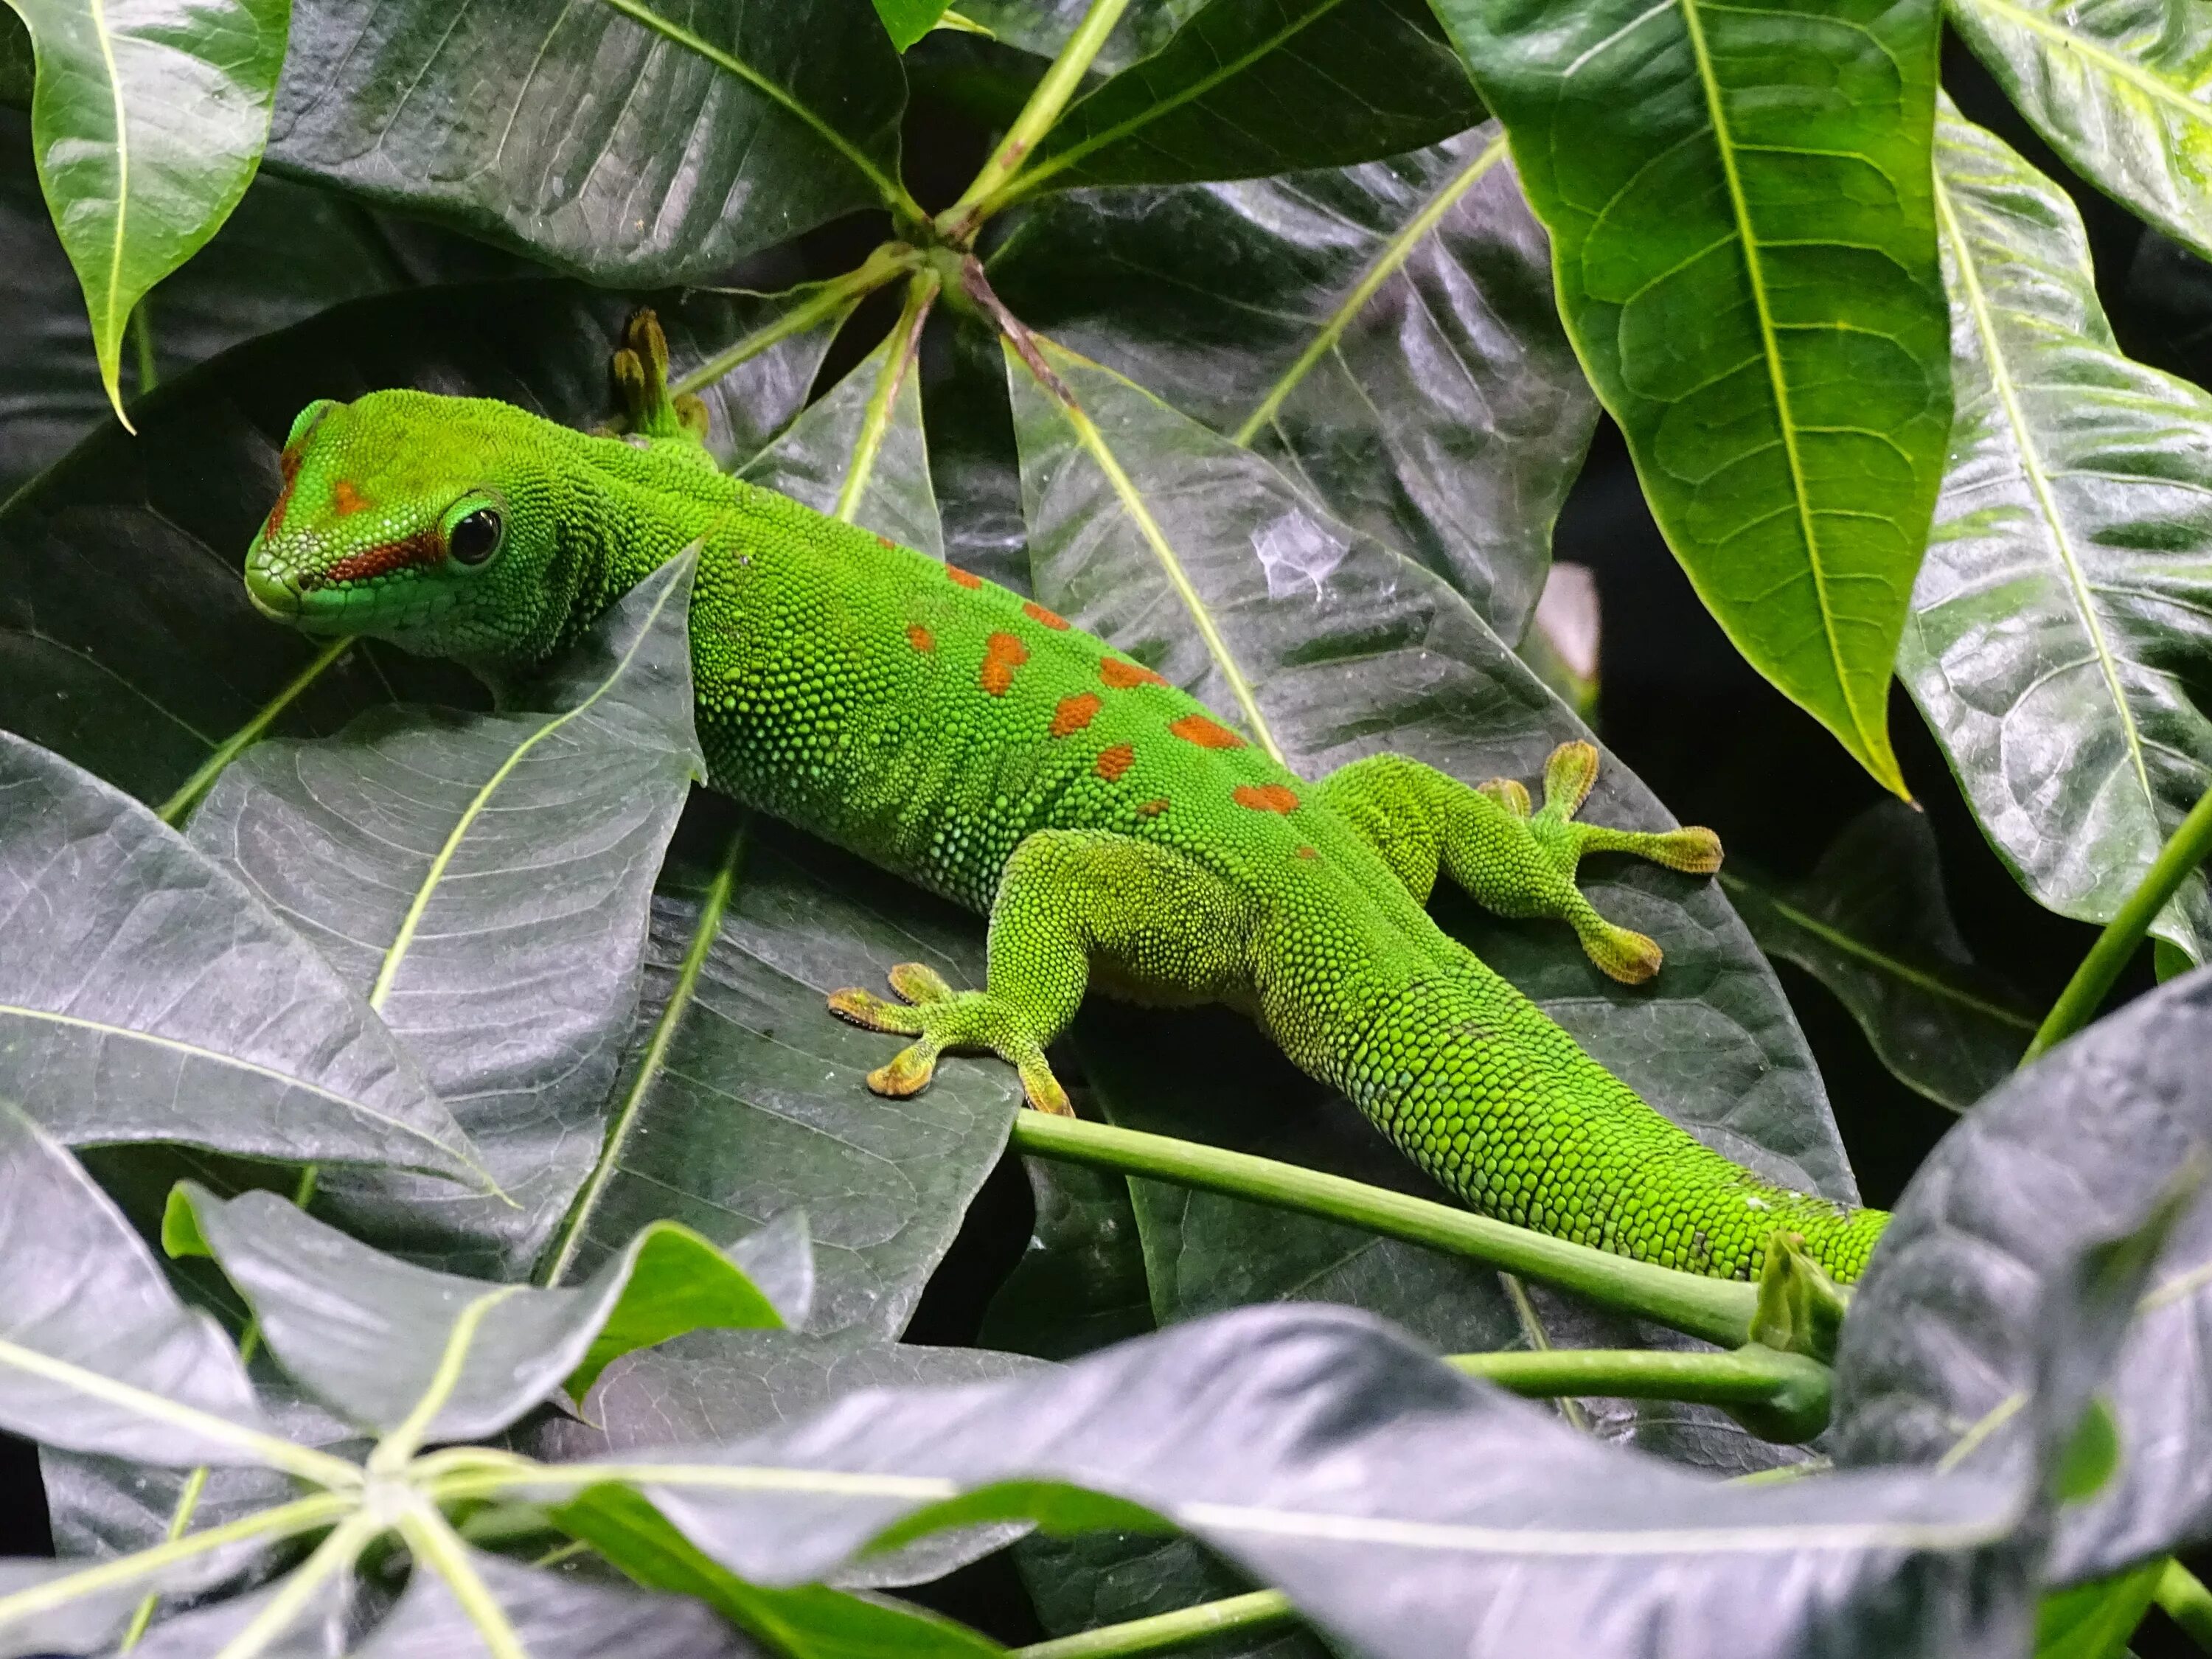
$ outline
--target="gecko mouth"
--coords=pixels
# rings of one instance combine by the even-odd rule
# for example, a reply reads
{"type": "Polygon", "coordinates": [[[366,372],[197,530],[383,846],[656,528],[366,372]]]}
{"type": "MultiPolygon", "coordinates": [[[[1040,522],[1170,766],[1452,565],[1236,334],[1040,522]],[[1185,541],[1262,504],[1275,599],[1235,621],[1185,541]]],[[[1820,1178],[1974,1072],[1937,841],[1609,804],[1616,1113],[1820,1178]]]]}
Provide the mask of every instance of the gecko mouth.
{"type": "Polygon", "coordinates": [[[263,615],[273,620],[294,624],[300,621],[303,606],[301,596],[294,586],[255,564],[249,564],[245,574],[245,584],[251,604],[263,615]]]}

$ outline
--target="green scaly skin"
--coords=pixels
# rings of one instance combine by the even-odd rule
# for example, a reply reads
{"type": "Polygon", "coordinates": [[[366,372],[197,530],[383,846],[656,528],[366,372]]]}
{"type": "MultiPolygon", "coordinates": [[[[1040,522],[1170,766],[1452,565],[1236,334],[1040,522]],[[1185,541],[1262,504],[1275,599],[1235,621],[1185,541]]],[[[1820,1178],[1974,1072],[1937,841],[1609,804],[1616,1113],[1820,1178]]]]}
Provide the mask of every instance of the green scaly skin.
{"type": "Polygon", "coordinates": [[[841,990],[830,1007],[856,1024],[916,1039],[868,1080],[887,1095],[920,1091],[945,1049],[992,1050],[1017,1066],[1033,1107],[1068,1109],[1044,1056],[1091,984],[1156,1003],[1220,1001],[1249,1012],[1298,1066],[1345,1093],[1437,1180],[1486,1214],[1652,1262],[1721,1277],[1754,1277],[1775,1230],[1794,1231],[1836,1279],[1856,1279],[1887,1217],[1771,1186],[1692,1139],[1601,1067],[1528,1000],[1433,924],[1423,908],[1440,870],[1494,911],[1566,921],[1599,966],[1626,981],[1656,971],[1658,947],[1596,915],[1573,881],[1585,851],[1629,853],[1693,873],[1717,868],[1721,849],[1708,830],[1638,833],[1576,823],[1598,759],[1589,744],[1565,744],[1547,766],[1541,808],[1508,780],[1474,788],[1406,757],[1379,754],[1308,784],[1150,671],[1014,594],[717,471],[666,394],[659,331],[642,318],[616,362],[634,426],[629,438],[589,437],[500,403],[392,391],[305,410],[285,451],[283,491],[250,554],[246,582],[262,610],[314,635],[361,634],[506,672],[558,651],[644,574],[695,542],[701,547],[690,620],[698,728],[714,787],[989,915],[988,989],[956,991],[917,963],[890,969],[902,1003],[841,990]]]}

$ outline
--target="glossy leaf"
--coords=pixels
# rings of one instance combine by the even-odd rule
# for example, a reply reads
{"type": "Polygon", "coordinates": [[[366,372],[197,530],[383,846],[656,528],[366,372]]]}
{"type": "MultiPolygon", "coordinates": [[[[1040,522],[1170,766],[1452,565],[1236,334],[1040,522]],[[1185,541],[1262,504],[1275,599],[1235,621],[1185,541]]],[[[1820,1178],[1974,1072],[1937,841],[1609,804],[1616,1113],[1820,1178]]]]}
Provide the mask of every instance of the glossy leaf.
{"type": "Polygon", "coordinates": [[[902,53],[937,26],[949,0],[874,0],[876,9],[895,46],[902,53]]]}
{"type": "MultiPolygon", "coordinates": [[[[1018,361],[1009,368],[1037,597],[1273,742],[1309,778],[1380,748],[1407,752],[1473,782],[1498,773],[1533,779],[1553,746],[1589,734],[1443,582],[1321,512],[1267,461],[1162,404],[1126,381],[1043,342],[1042,360],[1083,408],[1091,437],[1018,361]],[[1125,495],[1098,463],[1103,449],[1129,484],[1125,495]]],[[[1585,1048],[1655,1104],[1729,1155],[1795,1187],[1850,1197],[1850,1179],[1812,1065],[1773,973],[1713,886],[1616,859],[1585,865],[1583,883],[1601,910],[1658,939],[1669,954],[1656,981],[1632,991],[1604,979],[1557,925],[1503,922],[1447,894],[1436,905],[1444,926],[1556,1018],[1585,1048]]],[[[1494,1275],[1465,1261],[1214,1197],[1136,1185],[1156,1313],[1164,1319],[1269,1297],[1343,1295],[1454,1350],[1497,1347],[1521,1328],[1494,1275]]],[[[1145,1127],[1279,1156],[1430,1194],[1436,1189],[1346,1105],[1284,1062],[1255,1031],[1226,1016],[1146,1014],[1139,1036],[1117,1010],[1089,1013],[1083,1039],[1111,1109],[1143,1118],[1145,1127]],[[1179,1019],[1183,1039],[1164,1045],[1155,1034],[1179,1019]]],[[[1671,820],[1630,773],[1607,762],[1587,813],[1593,821],[1661,828],[1671,820]]],[[[1638,1340],[1635,1332],[1611,1328],[1593,1346],[1638,1340]]],[[[1745,1437],[1716,1427],[1732,1449],[1745,1437]]]]}
{"type": "MultiPolygon", "coordinates": [[[[279,489],[278,451],[298,410],[316,396],[345,398],[391,385],[497,397],[574,426],[596,425],[611,412],[606,361],[630,302],[562,283],[539,283],[434,290],[356,302],[240,348],[163,389],[139,410],[139,439],[112,430],[94,436],[0,510],[0,724],[52,747],[143,799],[162,803],[263,720],[277,734],[328,734],[362,708],[402,696],[447,703],[467,699],[474,684],[454,667],[367,647],[312,673],[323,647],[253,612],[239,574],[247,545],[279,489]]],[[[805,330],[757,354],[707,389],[717,441],[749,453],[801,404],[830,331],[805,330]]],[[[783,314],[793,297],[708,295],[659,306],[678,368],[687,368],[783,314]]]]}
{"type": "Polygon", "coordinates": [[[176,1139],[267,1159],[386,1164],[439,1172],[439,1188],[459,1196],[488,1183],[469,1141],[399,1043],[324,959],[232,874],[194,849],[141,806],[49,751],[0,732],[0,921],[9,944],[0,953],[0,1091],[58,1138],[79,1144],[176,1139]]]}
{"type": "Polygon", "coordinates": [[[2212,254],[2212,22],[2197,6],[2148,0],[1948,0],[1948,16],[2021,112],[2074,170],[2106,190],[2145,220],[2203,252],[2212,254]]]}
{"type": "MultiPolygon", "coordinates": [[[[966,17],[989,30],[995,41],[1045,59],[1052,58],[1064,46],[1087,9],[1091,0],[961,0],[957,9],[966,17]]],[[[1206,0],[1132,0],[1092,66],[1097,74],[1112,74],[1162,49],[1176,30],[1206,3],[1206,0]]]]}
{"type": "Polygon", "coordinates": [[[1859,815],[1835,838],[1808,878],[1792,884],[1738,871],[1721,879],[1763,950],[1811,973],[1845,1005],[1886,1066],[1904,1082],[1940,1103],[1961,1112],[2010,1075],[2038,1023],[2013,990],[1974,963],[1956,928],[1944,892],[1936,838],[1923,815],[1899,803],[1884,802],[1859,815]]]}
{"type": "Polygon", "coordinates": [[[945,556],[943,531],[932,482],[917,366],[920,321],[910,331],[898,329],[739,471],[739,476],[936,557],[945,556]]]}
{"type": "Polygon", "coordinates": [[[1530,201],[1552,233],[1563,315],[1593,383],[1626,434],[1655,517],[1708,607],[1753,665],[1832,731],[1881,783],[1904,793],[1886,726],[1887,684],[1940,476],[1949,422],[1942,300],[1929,181],[1939,21],[1934,0],[1782,1],[1719,8],[1703,1],[1438,1],[1438,10],[1509,133],[1530,201]]]}
{"type": "Polygon", "coordinates": [[[2025,1635],[2029,1590],[2016,1483],[1906,1470],[1748,1486],[1714,1481],[1600,1443],[1455,1373],[1358,1315],[1310,1309],[1242,1310],[1006,1383],[852,1395],[828,1411],[727,1449],[619,1453],[616,1468],[702,1550],[743,1578],[775,1584],[819,1579],[873,1541],[895,1542],[938,1526],[1021,1515],[1063,1528],[1125,1526],[1151,1512],[1188,1528],[1286,1592],[1304,1613],[1357,1651],[1380,1659],[1424,1659],[1462,1649],[1475,1629],[1501,1651],[1617,1656],[1656,1654],[2012,1655],[2025,1635]],[[1884,1616],[1872,1622],[1844,1611],[1879,1601],[1884,1616]]]}
{"type": "Polygon", "coordinates": [[[1411,0],[1208,0],[1162,46],[1069,106],[1014,182],[1016,193],[1082,185],[1165,183],[1262,176],[1301,167],[1344,166],[1435,143],[1482,120],[1482,104],[1425,6],[1411,0]]]}
{"type": "Polygon", "coordinates": [[[794,1209],[805,1212],[817,1273],[809,1330],[896,1335],[1003,1146],[1018,1089],[1004,1067],[949,1067],[924,1097],[899,1103],[871,1096],[862,1079],[882,1060],[881,1042],[828,1014],[827,993],[846,985],[877,982],[894,962],[927,959],[956,982],[981,982],[981,938],[974,920],[891,878],[764,821],[748,829],[711,939],[698,935],[703,875],[694,865],[654,902],[640,1036],[620,1087],[615,1122],[586,1196],[548,1250],[561,1282],[573,1282],[649,1219],[674,1218],[722,1245],[794,1209]]]}
{"type": "Polygon", "coordinates": [[[492,11],[352,0],[294,0],[291,47],[278,93],[268,158],[270,167],[484,236],[604,284],[651,285],[711,280],[737,260],[851,210],[897,202],[897,125],[905,98],[897,55],[868,0],[787,0],[781,4],[720,8],[629,0],[575,8],[553,0],[514,0],[492,11]]]}
{"type": "Polygon", "coordinates": [[[16,1108],[0,1102],[0,1247],[11,1289],[0,1310],[0,1419],[9,1430],[59,1446],[161,1463],[263,1462],[256,1443],[270,1431],[228,1338],[214,1321],[182,1305],[136,1233],[61,1145],[16,1108]]]}
{"type": "Polygon", "coordinates": [[[210,1254],[248,1299],[269,1347],[292,1376],[356,1421],[387,1434],[406,1421],[428,1394],[445,1390],[435,1414],[416,1428],[428,1441],[462,1441],[495,1435],[563,1384],[580,1398],[606,1365],[624,1353],[700,1328],[781,1327],[781,1315],[739,1266],[690,1231],[664,1222],[642,1230],[583,1285],[550,1289],[495,1283],[430,1271],[368,1247],[266,1192],[223,1200],[190,1182],[179,1186],[164,1231],[171,1255],[210,1254]]]}
{"type": "Polygon", "coordinates": [[[1053,1359],[1070,1358],[1153,1329],[1154,1319],[1144,1255],[1128,1180],[1119,1174],[1032,1158],[1024,1161],[1035,1217],[1024,1252],[991,1300],[978,1339],[984,1346],[1053,1359]]]}
{"type": "Polygon", "coordinates": [[[472,716],[404,706],[370,712],[331,740],[264,742],[233,763],[192,817],[191,841],[317,945],[408,1047],[466,1127],[512,1202],[466,1206],[398,1179],[337,1176],[325,1184],[325,1206],[380,1243],[507,1274],[526,1269],[586,1176],[635,1002],[652,884],[693,777],[705,770],[694,733],[687,616],[694,559],[687,554],[641,581],[568,653],[495,714],[472,716]]]}
{"type": "MultiPolygon", "coordinates": [[[[1909,1186],[1845,1322],[1838,1365],[1837,1455],[1848,1463],[1944,1462],[1967,1468],[2013,1467],[2033,1450],[2032,1401],[2049,1337],[2050,1306],[2098,1244],[2137,1221],[2172,1189],[2177,1174],[2212,1165],[2212,1103],[2202,1084],[2212,1055],[2212,972],[2201,970],[2168,983],[2054,1051],[1982,1104],[1937,1146],[1909,1186]]],[[[2100,1398],[2115,1425],[2119,1468],[2099,1491],[2060,1510],[2050,1578],[2059,1588],[2096,1578],[2212,1534],[2212,1392],[2198,1359],[2212,1340],[2212,1205],[2200,1193],[2166,1241],[2100,1398]]]]}
{"type": "Polygon", "coordinates": [[[9,0],[29,28],[39,67],[31,117],[39,175],[52,218],[83,290],[97,359],[107,397],[121,416],[120,359],[132,309],[155,284],[182,264],[209,240],[242,197],[260,159],[286,50],[288,0],[197,0],[182,9],[164,0],[113,0],[87,7],[65,0],[9,0]]]}
{"type": "MultiPolygon", "coordinates": [[[[1942,744],[1988,838],[2034,898],[2065,915],[2106,921],[2141,880],[2160,846],[2212,781],[2212,728],[2191,690],[2212,683],[2212,507],[2202,484],[2212,467],[2212,396],[2121,356],[2099,304],[2081,222],[2066,195],[1995,137],[1947,112],[1939,151],[1938,186],[1952,305],[1959,421],[1934,537],[1915,594],[1898,667],[1942,744]]],[[[2212,942],[2212,899],[2194,876],[2156,929],[2201,960],[2212,942]]]]}
{"type": "Polygon", "coordinates": [[[1556,315],[1547,238],[1522,198],[1498,127],[1491,123],[1434,147],[1358,167],[1229,185],[1077,194],[1037,203],[990,261],[994,286],[1023,319],[1279,463],[1339,518],[1412,556],[1458,587],[1502,638],[1518,640],[1544,582],[1553,523],[1586,448],[1597,408],[1556,315]]]}

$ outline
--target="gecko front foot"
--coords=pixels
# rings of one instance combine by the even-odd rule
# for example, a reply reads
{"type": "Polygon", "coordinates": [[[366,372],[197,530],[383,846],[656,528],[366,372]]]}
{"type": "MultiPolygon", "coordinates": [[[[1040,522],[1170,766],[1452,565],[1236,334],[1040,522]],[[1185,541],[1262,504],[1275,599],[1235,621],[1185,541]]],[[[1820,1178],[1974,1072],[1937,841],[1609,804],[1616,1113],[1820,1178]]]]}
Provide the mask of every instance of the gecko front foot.
{"type": "Polygon", "coordinates": [[[947,1050],[994,1053],[1016,1067],[1030,1107],[1056,1115],[1073,1115],[1073,1108],[1046,1060],[1042,1044],[1017,1012],[988,991],[955,991],[933,969],[910,962],[892,967],[887,977],[902,1002],[893,1002],[854,987],[836,991],[827,999],[831,1012],[852,1024],[871,1030],[911,1036],[919,1039],[866,1079],[870,1089],[879,1095],[901,1098],[919,1093],[932,1079],[939,1056],[947,1050]]]}

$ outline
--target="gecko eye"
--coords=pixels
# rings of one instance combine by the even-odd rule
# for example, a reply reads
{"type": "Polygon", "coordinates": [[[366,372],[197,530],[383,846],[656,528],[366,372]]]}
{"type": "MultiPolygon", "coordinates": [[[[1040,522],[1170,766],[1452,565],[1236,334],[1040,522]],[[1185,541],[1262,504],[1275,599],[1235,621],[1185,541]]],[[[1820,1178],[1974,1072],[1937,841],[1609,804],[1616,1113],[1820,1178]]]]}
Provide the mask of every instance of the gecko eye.
{"type": "Polygon", "coordinates": [[[498,551],[503,538],[503,520],[496,509],[483,507],[470,513],[453,525],[447,537],[447,550],[451,557],[462,565],[477,566],[484,563],[498,551]]]}

